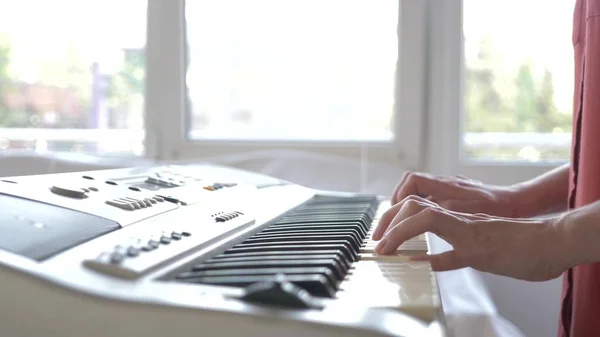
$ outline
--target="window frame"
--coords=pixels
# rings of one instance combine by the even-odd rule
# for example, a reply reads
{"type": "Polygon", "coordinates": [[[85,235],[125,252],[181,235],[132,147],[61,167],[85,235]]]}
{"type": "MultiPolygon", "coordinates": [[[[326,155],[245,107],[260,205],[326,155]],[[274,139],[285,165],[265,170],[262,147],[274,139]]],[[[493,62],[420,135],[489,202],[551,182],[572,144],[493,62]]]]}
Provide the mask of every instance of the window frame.
{"type": "Polygon", "coordinates": [[[535,163],[523,161],[503,161],[463,160],[462,156],[463,146],[462,142],[464,110],[464,76],[465,72],[463,22],[463,0],[458,0],[428,1],[428,28],[429,32],[428,53],[428,84],[427,99],[428,111],[426,161],[426,170],[434,174],[449,175],[460,174],[492,184],[511,184],[534,177],[566,163],[568,161],[547,161],[535,163]]]}
{"type": "Polygon", "coordinates": [[[185,80],[186,59],[185,38],[185,0],[155,1],[149,0],[148,5],[148,19],[146,53],[146,136],[145,141],[147,158],[159,160],[177,160],[194,159],[245,152],[279,149],[348,157],[362,160],[366,158],[398,165],[408,169],[418,170],[423,168],[423,160],[425,115],[426,63],[426,24],[427,4],[422,1],[399,1],[399,52],[397,61],[393,134],[392,141],[318,141],[296,140],[291,141],[225,140],[187,140],[188,113],[185,80]]]}

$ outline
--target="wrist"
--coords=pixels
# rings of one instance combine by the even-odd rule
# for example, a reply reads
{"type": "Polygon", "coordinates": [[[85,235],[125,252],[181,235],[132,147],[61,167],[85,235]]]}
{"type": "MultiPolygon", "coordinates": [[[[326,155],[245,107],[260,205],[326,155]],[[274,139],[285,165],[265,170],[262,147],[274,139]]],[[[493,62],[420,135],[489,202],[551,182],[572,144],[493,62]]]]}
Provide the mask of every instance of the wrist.
{"type": "Polygon", "coordinates": [[[569,262],[570,266],[599,262],[600,260],[600,204],[596,203],[564,214],[557,218],[554,225],[563,239],[561,243],[563,253],[569,257],[569,262]]]}
{"type": "Polygon", "coordinates": [[[563,263],[567,269],[571,268],[584,262],[586,253],[581,251],[582,246],[577,244],[578,238],[581,234],[580,230],[575,228],[572,223],[572,220],[569,213],[566,213],[550,220],[552,229],[558,239],[554,242],[557,253],[556,259],[557,258],[564,260],[563,263]]]}
{"type": "Polygon", "coordinates": [[[540,211],[540,202],[537,190],[528,183],[519,183],[508,187],[508,191],[514,211],[513,212],[515,218],[529,218],[538,215],[544,211],[540,211]]]}

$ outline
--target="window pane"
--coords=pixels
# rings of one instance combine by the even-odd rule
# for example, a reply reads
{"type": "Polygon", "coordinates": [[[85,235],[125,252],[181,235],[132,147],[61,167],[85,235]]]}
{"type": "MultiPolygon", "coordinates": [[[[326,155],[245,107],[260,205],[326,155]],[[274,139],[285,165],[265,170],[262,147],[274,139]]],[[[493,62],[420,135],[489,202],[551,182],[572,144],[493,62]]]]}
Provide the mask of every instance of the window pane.
{"type": "Polygon", "coordinates": [[[464,0],[465,70],[465,112],[463,146],[464,155],[469,159],[518,160],[532,161],[565,160],[569,158],[571,138],[573,79],[573,60],[572,33],[573,1],[521,0],[464,0]]]}
{"type": "Polygon", "coordinates": [[[18,150],[128,153],[139,154],[143,152],[144,52],[146,25],[146,1],[140,0],[51,0],[0,0],[0,150],[18,150]]]}
{"type": "Polygon", "coordinates": [[[388,0],[286,0],[193,0],[186,3],[188,58],[187,84],[189,92],[190,138],[251,139],[299,139],[303,140],[354,139],[390,139],[394,100],[394,83],[398,46],[397,32],[398,16],[398,1],[388,0]]]}

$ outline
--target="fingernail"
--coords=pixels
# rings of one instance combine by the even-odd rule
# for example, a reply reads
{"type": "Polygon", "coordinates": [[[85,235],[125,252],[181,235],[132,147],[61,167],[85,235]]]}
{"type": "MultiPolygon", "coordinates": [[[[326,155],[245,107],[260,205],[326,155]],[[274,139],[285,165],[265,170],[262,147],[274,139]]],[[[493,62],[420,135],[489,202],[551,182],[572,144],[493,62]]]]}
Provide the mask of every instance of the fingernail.
{"type": "Polygon", "coordinates": [[[380,229],[378,229],[380,228],[376,229],[373,233],[371,238],[375,240],[376,240],[376,239],[379,235],[378,236],[380,229]]]}
{"type": "Polygon", "coordinates": [[[380,253],[381,253],[387,244],[387,238],[383,238],[378,244],[375,248],[375,252],[379,254],[380,253]]]}

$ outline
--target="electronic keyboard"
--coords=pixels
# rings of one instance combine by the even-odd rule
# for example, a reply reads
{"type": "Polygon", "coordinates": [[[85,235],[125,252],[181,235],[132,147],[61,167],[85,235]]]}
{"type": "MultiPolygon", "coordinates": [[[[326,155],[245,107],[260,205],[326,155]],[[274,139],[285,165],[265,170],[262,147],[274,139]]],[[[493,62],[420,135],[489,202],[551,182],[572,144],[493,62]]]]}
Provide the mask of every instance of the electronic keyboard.
{"type": "Polygon", "coordinates": [[[435,274],[428,263],[408,261],[408,256],[428,252],[428,236],[421,236],[404,243],[394,255],[379,256],[373,252],[375,244],[369,237],[381,214],[390,207],[388,200],[379,196],[316,190],[264,175],[211,164],[147,167],[0,178],[0,336],[19,336],[329,336],[447,336],[443,311],[435,274]]]}

